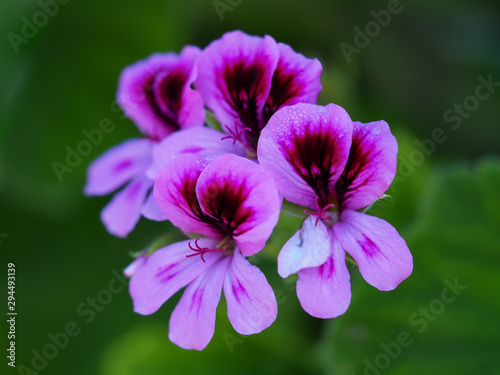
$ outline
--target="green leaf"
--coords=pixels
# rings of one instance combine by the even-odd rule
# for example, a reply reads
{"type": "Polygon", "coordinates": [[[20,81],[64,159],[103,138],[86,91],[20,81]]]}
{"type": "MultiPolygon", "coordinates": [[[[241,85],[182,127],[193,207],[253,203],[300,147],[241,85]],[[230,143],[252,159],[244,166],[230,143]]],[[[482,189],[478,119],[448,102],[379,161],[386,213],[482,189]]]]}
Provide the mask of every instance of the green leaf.
{"type": "Polygon", "coordinates": [[[345,315],[328,323],[327,332],[320,350],[328,365],[328,370],[343,374],[442,374],[499,373],[500,363],[497,352],[500,345],[500,301],[498,297],[498,267],[500,263],[500,161],[486,160],[473,168],[459,167],[437,173],[421,202],[421,212],[410,232],[405,236],[414,257],[414,272],[393,292],[381,292],[363,282],[358,272],[353,275],[353,295],[351,306],[345,315]]]}

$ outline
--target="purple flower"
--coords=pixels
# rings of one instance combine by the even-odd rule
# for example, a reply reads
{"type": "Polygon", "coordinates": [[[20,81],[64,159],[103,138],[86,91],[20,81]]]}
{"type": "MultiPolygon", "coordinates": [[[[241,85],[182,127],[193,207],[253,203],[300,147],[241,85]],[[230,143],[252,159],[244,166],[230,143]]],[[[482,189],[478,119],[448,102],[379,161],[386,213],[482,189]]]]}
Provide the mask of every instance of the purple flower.
{"type": "Polygon", "coordinates": [[[250,36],[240,31],[233,31],[223,35],[221,39],[216,40],[204,49],[198,61],[198,76],[195,82],[195,87],[201,94],[205,103],[234,141],[241,141],[251,154],[255,154],[260,133],[272,115],[281,107],[301,102],[314,103],[321,88],[320,78],[322,67],[317,59],[309,59],[296,52],[288,45],[276,42],[273,38],[267,35],[263,37],[250,36]]]}
{"type": "Polygon", "coordinates": [[[205,237],[176,243],[156,251],[134,268],[130,284],[130,291],[136,312],[145,315],[153,313],[159,309],[162,304],[183,287],[187,287],[171,316],[169,328],[169,339],[182,348],[201,350],[206,347],[214,334],[216,310],[223,289],[227,303],[228,317],[236,331],[242,334],[258,333],[272,324],[277,314],[277,303],[272,289],[262,272],[244,258],[255,254],[263,248],[277,222],[281,205],[281,200],[273,180],[260,165],[235,155],[221,155],[210,163],[195,155],[185,154],[177,157],[173,163],[161,171],[155,183],[154,196],[159,205],[174,225],[188,233],[196,233],[205,237]]]}
{"type": "Polygon", "coordinates": [[[365,124],[353,122],[341,107],[331,104],[324,107],[308,104],[298,104],[280,110],[272,117],[261,135],[258,148],[259,163],[275,178],[278,189],[285,199],[297,204],[311,208],[305,212],[310,214],[299,231],[283,246],[278,258],[278,272],[284,278],[298,271],[297,294],[303,309],[313,316],[321,318],[332,318],[345,313],[351,300],[350,277],[345,263],[346,251],[354,258],[364,279],[379,290],[392,290],[411,274],[413,265],[412,257],[405,242],[391,225],[383,220],[357,211],[372,204],[387,190],[395,175],[396,169],[397,143],[384,120],[365,124]]]}
{"type": "Polygon", "coordinates": [[[189,87],[196,76],[195,62],[201,52],[198,47],[186,46],[178,57],[175,53],[155,54],[124,69],[120,78],[117,99],[127,116],[131,118],[142,132],[150,138],[128,140],[109,150],[90,165],[87,174],[87,183],[84,189],[85,195],[103,195],[111,193],[127,183],[125,187],[115,195],[101,213],[101,219],[109,232],[120,237],[126,237],[134,228],[142,214],[149,219],[158,221],[167,219],[154,201],[151,189],[155,181],[146,176],[146,172],[152,163],[152,155],[158,141],[181,129],[195,127],[199,129],[204,125],[205,112],[201,96],[189,87]]]}

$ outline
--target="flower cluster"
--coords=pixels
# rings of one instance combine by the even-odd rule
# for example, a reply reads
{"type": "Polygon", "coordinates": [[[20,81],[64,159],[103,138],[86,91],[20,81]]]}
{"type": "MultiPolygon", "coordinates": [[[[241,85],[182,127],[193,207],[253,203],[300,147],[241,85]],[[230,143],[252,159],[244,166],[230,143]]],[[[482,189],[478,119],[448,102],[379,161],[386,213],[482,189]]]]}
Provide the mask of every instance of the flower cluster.
{"type": "Polygon", "coordinates": [[[127,116],[134,121],[145,137],[126,141],[98,158],[89,168],[85,194],[105,195],[125,185],[102,211],[101,218],[109,233],[124,237],[133,230],[141,215],[156,221],[168,220],[187,235],[187,239],[139,256],[124,272],[130,279],[130,292],[136,313],[152,314],[180,289],[186,287],[170,318],[169,339],[183,348],[203,350],[214,335],[216,310],[223,290],[226,299],[228,317],[235,330],[242,334],[255,334],[270,326],[277,317],[277,304],[272,288],[263,273],[246,259],[262,250],[277,224],[284,199],[304,208],[305,219],[300,230],[285,243],[277,259],[278,272],[284,279],[297,272],[297,297],[305,311],[317,318],[331,318],[344,314],[350,302],[350,278],[345,259],[356,263],[364,280],[380,290],[392,290],[412,273],[413,261],[407,245],[394,228],[384,220],[365,214],[364,210],[382,196],[394,178],[396,169],[397,143],[385,121],[377,121],[364,124],[352,121],[344,109],[334,104],[316,105],[322,67],[318,60],[307,58],[269,36],[259,37],[236,31],[225,34],[202,50],[192,46],[185,47],[180,54],[156,54],[125,69],[120,78],[117,99],[127,116]],[[220,124],[219,130],[205,125],[206,109],[220,124]]]}

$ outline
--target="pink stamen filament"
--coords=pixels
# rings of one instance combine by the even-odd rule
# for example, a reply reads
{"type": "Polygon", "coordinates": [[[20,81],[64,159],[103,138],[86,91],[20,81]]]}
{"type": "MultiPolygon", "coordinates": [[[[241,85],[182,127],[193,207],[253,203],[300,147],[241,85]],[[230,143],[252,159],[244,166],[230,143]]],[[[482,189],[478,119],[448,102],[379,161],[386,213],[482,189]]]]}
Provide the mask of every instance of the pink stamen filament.
{"type": "Polygon", "coordinates": [[[228,139],[233,139],[233,146],[235,145],[237,141],[239,141],[243,144],[246,144],[245,143],[242,138],[244,132],[246,131],[251,132],[251,129],[247,127],[243,128],[240,130],[237,125],[237,119],[235,122],[235,130],[230,129],[227,125],[223,125],[226,129],[231,135],[226,136],[221,138],[221,140],[228,139]]]}
{"type": "Polygon", "coordinates": [[[321,208],[319,204],[319,197],[316,197],[315,200],[317,212],[310,212],[304,209],[304,213],[314,216],[318,216],[315,223],[316,227],[318,222],[320,219],[325,219],[326,221],[330,221],[330,217],[324,213],[331,207],[334,207],[334,204],[329,204],[321,208]]]}
{"type": "Polygon", "coordinates": [[[191,257],[195,256],[200,255],[201,259],[205,264],[206,262],[203,256],[207,253],[219,252],[223,252],[227,250],[223,249],[219,249],[219,248],[215,249],[211,249],[206,247],[203,247],[203,248],[199,246],[198,241],[201,239],[196,237],[195,242],[195,248],[192,247],[191,242],[188,243],[189,248],[196,253],[192,254],[186,255],[186,257],[191,257]]]}

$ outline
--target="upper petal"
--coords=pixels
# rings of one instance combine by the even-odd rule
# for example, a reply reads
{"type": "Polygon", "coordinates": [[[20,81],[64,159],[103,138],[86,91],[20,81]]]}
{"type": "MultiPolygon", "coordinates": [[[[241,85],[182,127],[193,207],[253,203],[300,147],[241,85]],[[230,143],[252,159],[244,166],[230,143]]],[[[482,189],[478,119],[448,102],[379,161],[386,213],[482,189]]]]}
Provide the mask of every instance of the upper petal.
{"type": "Polygon", "coordinates": [[[201,173],[209,162],[207,159],[199,159],[196,155],[184,154],[179,156],[170,164],[161,170],[155,182],[154,189],[154,198],[161,209],[169,220],[176,226],[182,230],[189,233],[194,233],[214,238],[223,237],[213,224],[213,219],[203,213],[196,195],[196,185],[201,173]]]}
{"type": "Polygon", "coordinates": [[[265,124],[261,114],[270,91],[272,78],[279,59],[279,52],[276,42],[269,36],[261,37],[251,36],[240,31],[233,31],[225,34],[204,49],[198,61],[198,77],[195,82],[195,87],[201,94],[208,108],[210,108],[219,122],[234,131],[236,125],[241,129],[247,127],[251,130],[247,140],[249,145],[255,148],[260,131],[265,124]],[[239,124],[235,125],[237,119],[239,124]]]}
{"type": "Polygon", "coordinates": [[[322,86],[320,81],[322,69],[321,63],[316,59],[310,59],[296,52],[290,46],[278,42],[279,58],[278,64],[273,75],[270,93],[266,101],[266,105],[264,109],[264,121],[267,123],[269,119],[277,110],[283,106],[299,103],[316,103],[317,96],[321,90],[322,86]]]}
{"type": "Polygon", "coordinates": [[[191,349],[202,350],[208,345],[214,333],[215,327],[216,310],[221,297],[222,287],[227,270],[231,257],[223,256],[218,258],[216,262],[211,265],[211,267],[189,284],[179,302],[172,313],[169,324],[169,339],[177,345],[185,349],[191,349]]]}
{"type": "Polygon", "coordinates": [[[317,267],[308,268],[300,270],[297,282],[297,295],[302,306],[305,311],[314,317],[326,319],[336,317],[343,314],[349,306],[351,297],[350,278],[345,262],[345,254],[334,234],[330,232],[330,253],[325,263],[317,267]]]}
{"type": "Polygon", "coordinates": [[[101,213],[101,219],[108,231],[112,234],[119,237],[126,237],[134,228],[141,216],[142,209],[148,192],[153,185],[153,181],[148,178],[144,175],[136,178],[120,191],[114,195],[112,199],[104,208],[101,213]]]}
{"type": "Polygon", "coordinates": [[[160,170],[171,162],[178,156],[184,154],[193,154],[197,156],[201,159],[208,159],[225,154],[233,153],[243,156],[245,155],[245,148],[239,143],[233,144],[233,142],[225,141],[220,140],[225,136],[225,134],[211,128],[206,127],[192,128],[179,131],[166,138],[158,144],[153,153],[153,162],[147,173],[150,178],[155,179],[158,175],[160,170]]]}
{"type": "Polygon", "coordinates": [[[84,188],[85,195],[105,195],[117,189],[131,179],[136,176],[144,173],[151,163],[152,153],[155,143],[148,139],[130,139],[110,149],[91,163],[87,171],[87,182],[84,188]]]}
{"type": "MultiPolygon", "coordinates": [[[[151,314],[158,310],[161,306],[166,301],[178,291],[206,271],[221,257],[221,253],[209,253],[204,255],[205,263],[198,256],[190,257],[186,257],[194,252],[187,246],[191,240],[186,240],[165,247],[154,252],[153,254],[146,258],[145,262],[135,269],[130,280],[130,293],[133,300],[135,312],[145,315],[151,314]]],[[[217,241],[208,239],[201,239],[197,242],[203,247],[215,248],[217,241]]]]}
{"type": "Polygon", "coordinates": [[[200,175],[196,188],[196,193],[202,209],[205,214],[211,217],[219,223],[219,232],[225,235],[231,235],[239,248],[246,257],[254,254],[262,249],[277,223],[282,202],[273,180],[263,167],[247,159],[234,155],[224,155],[217,158],[205,168],[200,175]]]}
{"type": "Polygon", "coordinates": [[[398,145],[396,139],[391,133],[389,126],[385,121],[377,121],[365,124],[353,122],[353,138],[348,160],[344,171],[335,186],[338,203],[342,208],[356,210],[370,205],[388,189],[396,173],[398,145]]]}
{"type": "Polygon", "coordinates": [[[175,53],[154,54],[125,68],[120,76],[117,95],[117,100],[127,116],[133,120],[142,132],[154,139],[159,140],[182,127],[189,126],[203,126],[205,114],[201,97],[198,93],[189,88],[195,77],[194,65],[200,53],[199,47],[186,46],[178,57],[175,53]]]}
{"type": "Polygon", "coordinates": [[[329,235],[327,229],[321,220],[315,223],[316,219],[311,216],[305,220],[301,229],[294,234],[285,244],[281,250],[278,257],[278,272],[282,278],[286,278],[304,268],[319,266],[326,261],[330,253],[330,244],[329,235]]]}
{"type": "Polygon", "coordinates": [[[344,250],[350,254],[358,264],[360,272],[365,280],[370,284],[380,290],[392,290],[411,274],[413,267],[412,256],[404,240],[390,224],[379,218],[350,210],[344,210],[341,215],[341,220],[333,227],[335,234],[344,250]]]}
{"type": "Polygon", "coordinates": [[[285,198],[293,203],[309,207],[315,207],[315,196],[319,197],[320,203],[324,206],[328,203],[336,181],[342,172],[347,161],[352,135],[352,123],[347,113],[339,106],[331,104],[324,107],[311,104],[298,104],[291,106],[283,107],[272,116],[267,125],[263,130],[259,141],[258,152],[258,160],[270,173],[276,181],[279,191],[285,198]]]}
{"type": "Polygon", "coordinates": [[[277,314],[277,302],[272,288],[269,284],[264,274],[255,266],[250,264],[237,248],[233,256],[224,281],[224,292],[227,303],[227,309],[228,317],[232,325],[237,332],[245,335],[258,333],[268,327],[275,321],[277,314]]]}

